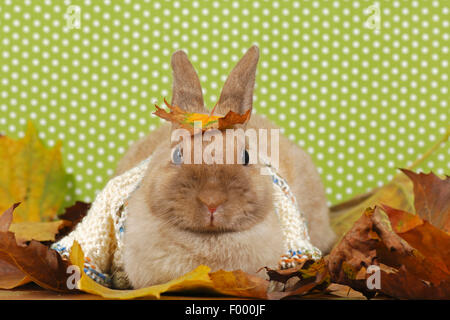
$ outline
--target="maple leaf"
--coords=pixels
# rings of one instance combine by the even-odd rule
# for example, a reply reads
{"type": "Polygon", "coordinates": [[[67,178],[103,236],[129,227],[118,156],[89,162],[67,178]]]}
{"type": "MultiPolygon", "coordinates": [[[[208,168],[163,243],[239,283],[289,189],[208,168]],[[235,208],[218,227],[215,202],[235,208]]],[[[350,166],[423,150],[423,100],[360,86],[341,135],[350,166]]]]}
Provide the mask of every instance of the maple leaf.
{"type": "Polygon", "coordinates": [[[176,106],[172,106],[164,99],[166,105],[170,110],[169,114],[163,109],[156,105],[155,106],[157,110],[152,114],[169,121],[189,131],[193,134],[194,132],[194,122],[201,122],[201,126],[202,132],[211,129],[216,129],[221,130],[231,128],[237,124],[245,124],[249,119],[251,115],[251,108],[244,114],[238,114],[232,111],[230,111],[224,116],[213,115],[214,109],[212,110],[211,114],[193,113],[187,112],[176,106]]]}
{"type": "Polygon", "coordinates": [[[0,136],[0,212],[4,211],[13,203],[22,202],[21,206],[15,211],[14,222],[32,221],[37,222],[54,220],[65,203],[65,197],[69,194],[68,181],[72,178],[66,174],[62,165],[61,152],[61,144],[57,143],[53,148],[47,149],[40,140],[33,124],[29,122],[24,139],[14,140],[6,136],[0,136]]]}
{"type": "Polygon", "coordinates": [[[446,175],[445,179],[441,179],[431,172],[429,174],[421,173],[418,174],[406,169],[402,169],[400,170],[412,180],[414,187],[414,204],[416,212],[419,216],[428,221],[432,224],[450,234],[450,177],[446,175]]]}

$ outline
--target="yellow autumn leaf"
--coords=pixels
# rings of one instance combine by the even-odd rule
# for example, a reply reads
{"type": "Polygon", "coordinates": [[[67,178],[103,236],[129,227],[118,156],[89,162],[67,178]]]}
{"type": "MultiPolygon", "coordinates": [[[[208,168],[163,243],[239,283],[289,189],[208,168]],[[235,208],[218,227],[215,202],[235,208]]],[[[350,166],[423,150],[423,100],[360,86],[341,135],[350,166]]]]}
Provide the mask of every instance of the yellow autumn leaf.
{"type": "Polygon", "coordinates": [[[42,242],[51,241],[55,241],[55,237],[59,230],[63,228],[72,224],[70,221],[64,220],[56,220],[58,221],[44,222],[28,222],[12,223],[10,227],[9,226],[9,231],[14,233],[15,237],[18,242],[22,242],[34,240],[42,242]]]}
{"type": "Polygon", "coordinates": [[[164,284],[156,285],[150,287],[132,290],[120,290],[107,288],[99,284],[86,275],[83,270],[84,262],[84,254],[79,244],[75,241],[72,246],[70,254],[71,263],[79,267],[81,273],[81,277],[77,285],[79,290],[110,299],[125,299],[148,298],[160,299],[161,294],[169,292],[196,292],[232,295],[243,297],[266,298],[266,295],[268,282],[261,278],[249,275],[239,270],[230,272],[221,270],[216,272],[210,273],[211,269],[207,266],[201,265],[192,271],[178,278],[164,284]]]}
{"type": "Polygon", "coordinates": [[[196,113],[187,113],[186,116],[185,122],[189,123],[193,123],[197,121],[201,121],[202,123],[202,128],[207,127],[211,124],[217,122],[220,117],[218,116],[206,114],[196,113]]]}
{"type": "Polygon", "coordinates": [[[381,204],[387,204],[392,207],[400,209],[409,212],[414,212],[414,202],[411,181],[404,175],[402,174],[395,177],[392,181],[371,193],[367,198],[355,203],[347,202],[348,206],[344,204],[340,207],[336,207],[331,213],[331,226],[338,236],[344,235],[362,215],[366,208],[381,204]]]}
{"type": "MultiPolygon", "coordinates": [[[[330,221],[332,227],[338,236],[342,236],[351,229],[354,223],[360,218],[362,214],[367,208],[382,204],[407,212],[415,214],[413,183],[405,174],[399,172],[392,180],[382,187],[377,188],[366,194],[358,196],[341,204],[336,205],[331,208],[330,221]]],[[[412,164],[408,168],[409,170],[421,164],[448,140],[450,136],[450,125],[445,134],[426,152],[412,164]]]]}
{"type": "Polygon", "coordinates": [[[157,285],[146,288],[131,290],[118,290],[105,287],[99,284],[86,275],[83,270],[84,262],[84,254],[79,244],[75,241],[72,246],[70,254],[71,263],[79,267],[81,271],[81,277],[78,283],[78,288],[83,291],[101,296],[108,299],[133,299],[142,297],[159,299],[162,293],[170,291],[176,291],[182,288],[186,290],[191,290],[203,288],[211,288],[213,283],[208,274],[211,271],[209,267],[201,265],[191,272],[177,279],[175,279],[165,284],[157,285]]]}
{"type": "Polygon", "coordinates": [[[30,221],[34,222],[54,220],[64,205],[65,198],[68,193],[68,185],[69,177],[65,172],[62,164],[61,151],[61,144],[57,143],[53,148],[46,148],[38,136],[37,131],[33,124],[29,121],[25,136],[18,140],[5,136],[0,136],[0,212],[4,211],[14,203],[22,202],[21,206],[15,211],[13,222],[21,222],[30,221]]]}

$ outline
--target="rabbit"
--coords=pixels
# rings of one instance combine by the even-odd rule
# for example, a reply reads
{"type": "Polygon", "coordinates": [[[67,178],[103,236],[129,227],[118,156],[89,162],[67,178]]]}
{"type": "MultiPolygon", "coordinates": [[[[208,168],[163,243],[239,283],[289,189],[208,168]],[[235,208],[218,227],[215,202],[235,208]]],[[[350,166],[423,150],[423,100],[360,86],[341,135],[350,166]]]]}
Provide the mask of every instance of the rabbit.
{"type": "MultiPolygon", "coordinates": [[[[284,251],[282,231],[273,207],[272,182],[269,176],[260,174],[261,164],[174,164],[171,139],[171,133],[177,126],[166,123],[149,135],[134,143],[119,162],[115,174],[118,175],[132,168],[151,155],[152,157],[140,186],[128,200],[128,212],[123,241],[124,272],[133,289],[167,282],[192,270],[201,264],[209,266],[213,270],[241,270],[253,274],[263,266],[275,267],[284,251]]],[[[299,147],[284,136],[280,136],[279,145],[280,162],[278,171],[287,181],[301,209],[306,214],[311,242],[324,253],[329,251],[335,240],[335,235],[330,226],[325,191],[319,175],[310,157],[299,147]]],[[[243,115],[252,106],[253,92],[259,53],[258,46],[252,46],[233,69],[225,83],[214,113],[223,116],[230,110],[243,115]]],[[[210,113],[205,109],[199,77],[184,51],[177,51],[172,55],[171,64],[173,71],[173,88],[171,104],[189,112],[210,113]]],[[[264,117],[254,114],[244,128],[278,128],[264,117]]]]}

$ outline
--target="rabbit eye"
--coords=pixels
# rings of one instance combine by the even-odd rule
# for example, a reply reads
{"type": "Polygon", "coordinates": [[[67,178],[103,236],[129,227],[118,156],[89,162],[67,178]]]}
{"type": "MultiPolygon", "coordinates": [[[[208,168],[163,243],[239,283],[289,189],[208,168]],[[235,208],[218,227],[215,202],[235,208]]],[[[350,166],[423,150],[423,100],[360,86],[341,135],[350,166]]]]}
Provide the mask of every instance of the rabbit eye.
{"type": "Polygon", "coordinates": [[[177,165],[179,165],[183,163],[183,156],[180,147],[176,147],[173,152],[172,155],[172,162],[177,165]]]}
{"type": "Polygon", "coordinates": [[[248,150],[244,150],[242,156],[242,162],[244,166],[247,166],[249,163],[249,155],[247,151],[248,150]]]}

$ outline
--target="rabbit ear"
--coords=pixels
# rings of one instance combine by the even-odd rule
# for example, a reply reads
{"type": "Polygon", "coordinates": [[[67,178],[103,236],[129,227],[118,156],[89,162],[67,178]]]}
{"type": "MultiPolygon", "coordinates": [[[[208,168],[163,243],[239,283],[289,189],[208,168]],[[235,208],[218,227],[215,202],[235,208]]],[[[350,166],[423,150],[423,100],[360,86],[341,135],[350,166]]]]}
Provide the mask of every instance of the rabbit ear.
{"type": "Polygon", "coordinates": [[[204,106],[202,91],[198,76],[193,66],[189,60],[185,52],[178,50],[172,56],[171,63],[173,71],[173,80],[172,99],[171,104],[175,105],[188,112],[198,112],[200,113],[207,112],[204,106]]]}
{"type": "Polygon", "coordinates": [[[231,72],[223,87],[216,109],[218,114],[224,115],[228,113],[230,110],[240,114],[245,113],[248,109],[252,108],[253,92],[255,81],[256,70],[259,57],[259,50],[257,46],[252,46],[241,59],[231,72]]]}

